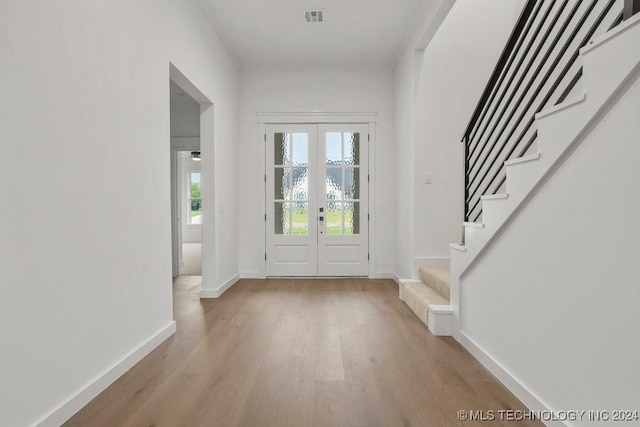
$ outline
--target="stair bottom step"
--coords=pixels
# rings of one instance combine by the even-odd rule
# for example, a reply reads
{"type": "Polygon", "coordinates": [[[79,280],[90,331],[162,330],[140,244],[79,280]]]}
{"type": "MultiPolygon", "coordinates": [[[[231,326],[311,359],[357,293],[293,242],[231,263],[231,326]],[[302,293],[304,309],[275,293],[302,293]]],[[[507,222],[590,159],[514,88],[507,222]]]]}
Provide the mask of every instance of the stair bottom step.
{"type": "Polygon", "coordinates": [[[404,284],[402,292],[402,298],[409,307],[424,324],[429,326],[429,305],[449,305],[449,300],[447,299],[425,284],[421,282],[409,282],[404,284]]]}

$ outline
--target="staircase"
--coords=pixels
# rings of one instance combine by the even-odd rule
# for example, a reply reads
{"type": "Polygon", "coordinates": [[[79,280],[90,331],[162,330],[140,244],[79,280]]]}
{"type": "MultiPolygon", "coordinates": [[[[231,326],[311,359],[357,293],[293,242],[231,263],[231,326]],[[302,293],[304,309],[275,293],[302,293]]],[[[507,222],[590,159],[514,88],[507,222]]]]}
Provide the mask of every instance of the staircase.
{"type": "Polygon", "coordinates": [[[420,280],[400,280],[400,297],[411,309],[417,316],[431,331],[435,335],[441,335],[450,336],[452,332],[451,327],[453,314],[450,307],[450,276],[449,267],[420,267],[419,272],[420,280]]]}
{"type": "Polygon", "coordinates": [[[481,259],[482,255],[500,235],[542,186],[546,184],[568,156],[598,124],[616,102],[637,81],[640,73],[640,14],[635,16],[581,49],[580,54],[583,70],[582,93],[554,106],[541,111],[535,115],[537,131],[537,149],[535,153],[504,162],[506,173],[506,192],[481,196],[482,212],[482,222],[468,222],[464,224],[464,243],[451,245],[451,308],[455,313],[453,330],[459,329],[461,321],[461,295],[460,282],[468,270],[481,259]]]}
{"type": "MultiPolygon", "coordinates": [[[[529,144],[519,157],[509,158],[503,161],[500,170],[504,172],[504,183],[495,192],[481,194],[477,205],[469,206],[468,199],[463,242],[450,245],[451,255],[450,270],[439,268],[420,268],[420,280],[401,281],[401,297],[435,335],[458,335],[463,324],[464,310],[461,286],[466,273],[481,259],[482,255],[501,234],[542,186],[546,185],[556,171],[570,154],[599,123],[623,95],[639,80],[640,71],[640,14],[636,14],[596,37],[580,48],[575,60],[579,67],[579,80],[571,80],[571,86],[563,90],[560,102],[534,112],[532,134],[536,144],[529,144]]],[[[489,110],[488,106],[482,105],[481,110],[489,110]]]]}

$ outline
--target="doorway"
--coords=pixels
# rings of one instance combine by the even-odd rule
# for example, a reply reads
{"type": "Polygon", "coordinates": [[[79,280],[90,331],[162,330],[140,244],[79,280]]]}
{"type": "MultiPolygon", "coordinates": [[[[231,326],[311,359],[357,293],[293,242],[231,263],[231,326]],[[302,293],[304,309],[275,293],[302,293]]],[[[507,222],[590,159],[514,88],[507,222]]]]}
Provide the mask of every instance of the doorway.
{"type": "Polygon", "coordinates": [[[178,186],[178,151],[199,152],[201,160],[200,165],[201,218],[200,231],[201,239],[200,246],[201,276],[190,276],[189,281],[201,287],[200,298],[218,297],[215,289],[216,245],[215,179],[215,107],[212,101],[188,78],[170,62],[169,67],[169,78],[170,98],[175,98],[174,92],[183,92],[176,97],[193,105],[187,108],[189,112],[182,122],[174,120],[178,117],[175,106],[185,102],[171,102],[171,142],[170,153],[171,175],[171,210],[172,274],[175,279],[180,273],[180,259],[183,259],[182,232],[182,223],[183,215],[178,202],[177,192],[185,186],[178,186]]]}
{"type": "Polygon", "coordinates": [[[178,196],[176,209],[179,213],[178,222],[181,229],[181,257],[178,272],[180,276],[191,275],[201,276],[202,272],[202,206],[200,151],[178,151],[178,196]]]}
{"type": "Polygon", "coordinates": [[[202,276],[202,253],[204,240],[202,231],[203,223],[203,195],[202,186],[204,182],[202,170],[201,139],[201,120],[203,105],[192,96],[194,90],[188,91],[189,82],[182,81],[185,88],[172,79],[170,84],[171,180],[172,246],[172,276],[202,276]]]}
{"type": "Polygon", "coordinates": [[[266,209],[266,276],[367,276],[369,268],[369,137],[367,124],[269,124],[265,129],[266,189],[265,193],[266,209]]]}

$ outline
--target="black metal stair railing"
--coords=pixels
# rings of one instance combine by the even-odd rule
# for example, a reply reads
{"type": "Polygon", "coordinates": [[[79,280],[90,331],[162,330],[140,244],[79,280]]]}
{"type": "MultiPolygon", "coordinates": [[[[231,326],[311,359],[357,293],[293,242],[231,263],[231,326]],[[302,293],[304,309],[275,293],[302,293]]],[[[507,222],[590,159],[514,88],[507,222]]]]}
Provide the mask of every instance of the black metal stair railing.
{"type": "Polygon", "coordinates": [[[504,161],[524,156],[535,148],[537,134],[534,115],[544,109],[562,102],[578,90],[582,74],[582,66],[579,60],[579,50],[595,38],[608,31],[638,11],[640,0],[528,0],[525,5],[467,126],[463,137],[465,166],[465,221],[477,221],[482,215],[481,196],[503,192],[506,178],[504,161]]]}

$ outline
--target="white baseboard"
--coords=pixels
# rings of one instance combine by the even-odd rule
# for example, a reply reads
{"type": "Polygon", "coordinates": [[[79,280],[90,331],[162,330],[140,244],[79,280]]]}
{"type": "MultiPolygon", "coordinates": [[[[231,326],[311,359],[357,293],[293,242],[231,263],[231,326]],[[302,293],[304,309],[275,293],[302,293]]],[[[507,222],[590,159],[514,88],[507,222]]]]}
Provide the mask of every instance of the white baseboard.
{"type": "Polygon", "coordinates": [[[395,273],[391,272],[377,272],[372,275],[368,277],[371,279],[390,279],[395,280],[396,276],[397,277],[395,273]]]}
{"type": "MultiPolygon", "coordinates": [[[[551,411],[551,409],[545,404],[524,384],[481,347],[477,344],[462,331],[460,333],[460,343],[508,389],[519,399],[521,400],[526,407],[533,411],[551,411]]],[[[545,421],[547,427],[567,427],[566,423],[559,421],[545,421]]]]}
{"type": "Polygon", "coordinates": [[[227,290],[237,282],[240,278],[239,272],[229,279],[221,286],[216,289],[211,290],[207,289],[202,289],[200,293],[200,299],[213,298],[218,298],[227,290]]]}
{"type": "Polygon", "coordinates": [[[401,278],[395,273],[393,273],[393,279],[400,288],[402,284],[401,282],[401,278]]]}
{"type": "Polygon", "coordinates": [[[176,322],[174,320],[113,366],[52,412],[37,423],[37,427],[57,427],[61,425],[103,391],[159,345],[176,332],[176,322]]]}
{"type": "Polygon", "coordinates": [[[248,272],[240,272],[240,279],[266,279],[265,275],[258,272],[254,272],[250,271],[248,272]]]}
{"type": "Polygon", "coordinates": [[[387,279],[394,280],[396,284],[400,287],[401,285],[400,279],[398,275],[396,273],[392,272],[378,272],[368,278],[372,279],[387,279]]]}
{"type": "Polygon", "coordinates": [[[390,273],[390,275],[389,279],[392,279],[397,284],[399,289],[399,293],[401,293],[402,287],[402,282],[399,276],[395,273],[390,273]]]}
{"type": "MultiPolygon", "coordinates": [[[[375,279],[390,279],[396,281],[396,283],[399,283],[399,278],[397,274],[392,272],[378,272],[368,278],[375,279]]],[[[258,272],[250,271],[246,271],[244,272],[240,272],[239,277],[241,279],[265,279],[268,277],[258,272]]],[[[309,279],[324,279],[327,277],[306,277],[309,279]]],[[[341,277],[340,275],[336,277],[341,277]]]]}

